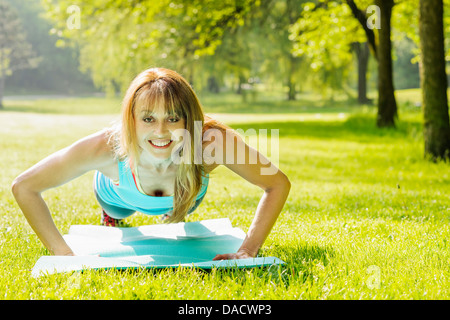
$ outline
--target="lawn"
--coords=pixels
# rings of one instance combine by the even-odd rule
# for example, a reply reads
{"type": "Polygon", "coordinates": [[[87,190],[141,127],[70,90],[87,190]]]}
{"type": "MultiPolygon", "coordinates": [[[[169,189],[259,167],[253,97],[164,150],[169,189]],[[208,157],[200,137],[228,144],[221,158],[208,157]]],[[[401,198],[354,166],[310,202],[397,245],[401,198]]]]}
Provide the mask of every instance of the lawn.
{"type": "MultiPolygon", "coordinates": [[[[32,278],[29,272],[39,257],[48,253],[26,222],[11,194],[10,187],[13,178],[47,155],[110,124],[117,116],[120,104],[119,99],[80,98],[27,101],[23,100],[5,101],[6,109],[0,112],[0,208],[2,215],[0,226],[0,299],[321,299],[447,299],[450,295],[450,199],[450,168],[448,163],[432,163],[423,159],[423,141],[420,109],[407,97],[418,97],[408,92],[398,92],[400,115],[397,129],[379,129],[375,127],[375,108],[370,106],[362,107],[339,101],[325,103],[313,97],[302,97],[295,103],[259,96],[257,100],[244,103],[237,96],[202,97],[205,110],[237,129],[279,129],[279,167],[290,179],[292,186],[288,200],[273,230],[260,252],[260,256],[276,256],[288,263],[280,267],[260,268],[245,270],[213,270],[209,272],[184,268],[163,270],[101,271],[61,274],[32,278]]],[[[228,217],[234,225],[247,231],[263,191],[221,166],[212,175],[207,197],[188,221],[228,217]]],[[[72,224],[99,224],[100,209],[92,192],[92,172],[64,185],[43,193],[59,231],[66,233],[72,224]]],[[[158,223],[158,218],[137,214],[125,220],[131,226],[158,223]]]]}

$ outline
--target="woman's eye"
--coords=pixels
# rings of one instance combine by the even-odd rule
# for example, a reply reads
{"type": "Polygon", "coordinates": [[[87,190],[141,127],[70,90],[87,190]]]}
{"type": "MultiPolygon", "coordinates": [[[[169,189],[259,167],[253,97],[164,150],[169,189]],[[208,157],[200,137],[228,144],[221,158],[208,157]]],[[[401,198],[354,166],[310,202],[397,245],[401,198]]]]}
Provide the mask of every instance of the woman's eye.
{"type": "Polygon", "coordinates": [[[154,119],[151,117],[146,117],[142,119],[144,120],[142,121],[146,122],[150,122],[154,119]]]}
{"type": "Polygon", "coordinates": [[[171,117],[167,120],[170,122],[178,122],[179,120],[179,118],[175,117],[171,117]]]}

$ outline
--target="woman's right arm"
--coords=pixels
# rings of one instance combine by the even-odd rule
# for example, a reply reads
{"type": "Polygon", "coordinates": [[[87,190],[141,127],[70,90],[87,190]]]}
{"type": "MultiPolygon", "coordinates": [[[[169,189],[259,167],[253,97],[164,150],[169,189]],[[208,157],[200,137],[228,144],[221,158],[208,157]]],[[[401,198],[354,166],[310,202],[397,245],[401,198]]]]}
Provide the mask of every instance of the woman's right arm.
{"type": "Polygon", "coordinates": [[[30,225],[44,245],[53,255],[73,255],[71,248],[67,245],[54,223],[47,205],[40,194],[46,190],[63,184],[91,170],[100,170],[100,168],[109,166],[114,161],[103,130],[78,141],[71,145],[45,158],[24,172],[16,178],[12,184],[12,192],[18,204],[30,225]]]}

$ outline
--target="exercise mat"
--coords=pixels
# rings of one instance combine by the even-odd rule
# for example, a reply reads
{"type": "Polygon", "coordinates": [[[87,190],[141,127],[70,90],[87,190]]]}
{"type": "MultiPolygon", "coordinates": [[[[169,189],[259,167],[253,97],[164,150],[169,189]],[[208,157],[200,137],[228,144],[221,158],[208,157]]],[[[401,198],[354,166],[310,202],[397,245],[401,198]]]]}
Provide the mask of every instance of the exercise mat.
{"type": "Polygon", "coordinates": [[[32,270],[34,276],[45,274],[93,269],[121,269],[194,267],[203,269],[220,268],[248,268],[285,263],[276,257],[262,257],[243,259],[212,261],[217,254],[232,253],[237,251],[245,238],[245,234],[241,229],[233,227],[229,219],[224,218],[184,223],[147,225],[138,227],[117,228],[101,226],[85,225],[75,225],[70,227],[68,234],[62,236],[74,252],[76,256],[43,256],[36,263],[32,270]]]}

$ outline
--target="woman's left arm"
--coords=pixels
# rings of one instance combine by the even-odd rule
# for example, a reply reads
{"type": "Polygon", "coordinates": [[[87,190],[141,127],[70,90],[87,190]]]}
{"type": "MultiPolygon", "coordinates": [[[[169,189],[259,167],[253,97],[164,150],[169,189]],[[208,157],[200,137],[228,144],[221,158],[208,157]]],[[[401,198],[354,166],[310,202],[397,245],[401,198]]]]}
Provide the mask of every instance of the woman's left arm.
{"type": "Polygon", "coordinates": [[[255,257],[269,234],[279,215],[284,205],[289,193],[291,184],[287,176],[266,158],[256,150],[248,145],[238,136],[231,134],[227,134],[223,146],[226,146],[223,159],[223,164],[228,168],[251,183],[260,187],[265,191],[257,207],[255,215],[245,238],[239,250],[235,253],[218,254],[213,260],[232,259],[237,259],[255,257]]]}

